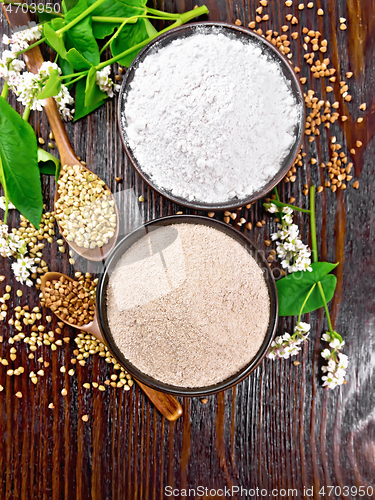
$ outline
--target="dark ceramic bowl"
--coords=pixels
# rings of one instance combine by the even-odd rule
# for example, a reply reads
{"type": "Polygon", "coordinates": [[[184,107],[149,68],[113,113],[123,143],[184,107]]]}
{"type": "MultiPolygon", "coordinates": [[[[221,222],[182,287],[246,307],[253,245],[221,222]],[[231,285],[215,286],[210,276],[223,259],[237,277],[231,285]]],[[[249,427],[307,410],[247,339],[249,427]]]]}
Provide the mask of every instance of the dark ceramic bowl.
{"type": "Polygon", "coordinates": [[[129,68],[122,83],[118,104],[118,125],[122,141],[127,154],[134,168],[145,182],[156,191],[177,204],[196,210],[206,210],[217,211],[237,208],[250,203],[264,196],[274,188],[283,178],[293,164],[301,147],[304,133],[305,119],[305,111],[303,93],[300,83],[294,72],[290,63],[273,45],[264,38],[249,30],[233,25],[222,23],[203,22],[186,25],[169,31],[156,38],[145,47],[137,56],[129,68]],[[265,54],[269,55],[272,59],[278,62],[286,79],[289,83],[295,98],[300,108],[300,119],[295,128],[295,141],[288,154],[284,159],[278,172],[264,187],[243,199],[234,199],[221,203],[206,203],[198,201],[191,202],[183,198],[174,196],[173,194],[159,186],[155,185],[152,179],[142,169],[128,143],[128,139],[122,119],[126,104],[127,98],[135,72],[140,64],[148,55],[169,44],[175,39],[188,37],[194,35],[197,31],[210,33],[213,29],[220,28],[221,32],[233,38],[244,40],[255,40],[265,54]]]}
{"type": "Polygon", "coordinates": [[[215,393],[227,389],[241,381],[255,370],[265,355],[270,345],[277,325],[278,309],[276,286],[272,274],[266,261],[251,241],[241,233],[230,226],[219,221],[200,216],[180,215],[182,216],[170,216],[150,221],[125,237],[118,243],[107,261],[105,270],[99,281],[97,288],[97,302],[98,320],[104,340],[116,358],[134,378],[154,389],[167,393],[185,396],[201,396],[215,393]],[[109,327],[107,316],[107,307],[106,302],[109,277],[124,253],[138,240],[146,234],[162,226],[168,226],[174,224],[200,224],[214,228],[221,231],[235,240],[249,252],[261,268],[268,288],[270,299],[270,320],[265,338],[261,347],[254,358],[236,374],[217,384],[205,387],[193,388],[188,388],[170,385],[164,383],[143,373],[127,360],[118,348],[114,340],[109,327]]]}

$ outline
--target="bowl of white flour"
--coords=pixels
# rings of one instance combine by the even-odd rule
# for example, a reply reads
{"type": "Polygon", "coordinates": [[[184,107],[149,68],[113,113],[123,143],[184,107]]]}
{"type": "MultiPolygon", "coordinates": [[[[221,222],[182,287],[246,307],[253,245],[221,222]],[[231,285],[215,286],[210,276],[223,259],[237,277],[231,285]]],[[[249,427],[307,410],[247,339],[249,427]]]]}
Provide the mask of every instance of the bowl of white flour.
{"type": "Polygon", "coordinates": [[[264,196],[283,178],[295,160],[302,142],[305,120],[303,94],[298,80],[288,60],[268,41],[252,32],[232,25],[212,23],[197,23],[174,29],[155,39],[135,58],[124,79],[119,98],[118,120],[120,132],[125,149],[135,169],[151,187],[174,202],[194,209],[221,210],[242,206],[264,196]]]}

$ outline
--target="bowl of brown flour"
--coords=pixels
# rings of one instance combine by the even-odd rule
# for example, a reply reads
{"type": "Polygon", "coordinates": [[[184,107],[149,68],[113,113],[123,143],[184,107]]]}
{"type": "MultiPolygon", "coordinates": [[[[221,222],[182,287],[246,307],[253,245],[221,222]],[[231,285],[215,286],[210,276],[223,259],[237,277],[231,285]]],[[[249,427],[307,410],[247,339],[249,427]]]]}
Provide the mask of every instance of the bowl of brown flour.
{"type": "Polygon", "coordinates": [[[301,146],[305,122],[304,99],[300,84],[288,60],[266,39],[244,28],[222,23],[196,23],[171,30],[155,39],[137,55],[125,76],[119,97],[118,116],[119,130],[125,150],[138,174],[156,191],[178,204],[201,210],[224,210],[245,205],[265,195],[282,179],[293,164],[301,146]]]}
{"type": "Polygon", "coordinates": [[[106,263],[106,270],[97,286],[97,303],[99,324],[106,342],[117,359],[134,377],[152,388],[169,393],[190,396],[197,396],[218,392],[238,383],[256,368],[264,356],[271,342],[276,327],[278,307],[275,283],[266,261],[257,249],[245,236],[226,224],[206,217],[184,215],[160,218],[147,223],[120,241],[106,263]]]}

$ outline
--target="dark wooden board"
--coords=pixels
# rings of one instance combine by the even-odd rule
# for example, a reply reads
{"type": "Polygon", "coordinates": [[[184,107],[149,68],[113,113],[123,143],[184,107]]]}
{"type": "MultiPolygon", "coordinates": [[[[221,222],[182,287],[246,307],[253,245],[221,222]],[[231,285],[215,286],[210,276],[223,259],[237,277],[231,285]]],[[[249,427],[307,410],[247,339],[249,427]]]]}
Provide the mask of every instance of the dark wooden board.
{"type": "MultiPolygon", "coordinates": [[[[354,100],[347,106],[350,118],[344,126],[336,124],[319,139],[319,161],[327,161],[327,140],[335,134],[348,151],[359,138],[364,144],[355,157],[356,172],[361,187],[336,194],[328,190],[317,196],[318,247],[322,259],[341,262],[336,272],[339,287],[330,307],[336,327],[345,340],[350,362],[347,375],[348,384],[331,392],[321,387],[320,337],[327,325],[322,311],[308,315],[312,326],[311,338],[298,357],[301,364],[294,367],[292,360],[272,361],[266,359],[250,377],[233,389],[209,398],[206,405],[196,398],[182,400],[184,416],[172,425],[160,417],[136,386],[130,392],[109,389],[105,393],[82,389],[82,383],[106,379],[112,371],[102,358],[94,357],[72,377],[60,373],[60,366],[69,364],[74,346],[68,344],[54,353],[45,345],[36,352],[50,363],[43,380],[34,387],[27,374],[39,364],[27,358],[27,345],[18,347],[26,373],[18,377],[6,376],[6,367],[0,365],[0,383],[5,389],[0,395],[0,499],[149,500],[167,498],[164,487],[185,488],[208,487],[200,498],[217,498],[211,489],[238,487],[259,489],[259,494],[250,498],[303,498],[304,488],[314,488],[313,494],[304,498],[369,498],[347,494],[343,486],[375,486],[375,362],[375,267],[374,230],[375,181],[373,176],[375,115],[374,100],[375,8],[372,0],[317,0],[313,9],[301,12],[298,30],[304,25],[320,30],[328,41],[328,54],[342,79],[347,71],[354,71],[349,87],[354,100]],[[347,18],[348,30],[339,30],[339,17],[347,18]],[[65,399],[59,394],[64,384],[70,389],[65,399]],[[317,6],[324,8],[325,16],[316,17],[317,6]],[[361,114],[357,107],[364,101],[368,110],[361,114]],[[329,485],[338,487],[330,497],[326,492],[329,485]],[[283,494],[282,488],[298,490],[298,497],[291,492],[283,494]],[[366,118],[360,126],[355,123],[360,114],[366,118]],[[80,419],[85,413],[90,417],[87,424],[80,419]],[[16,391],[22,391],[23,399],[15,398],[16,391]],[[56,407],[52,410],[47,407],[52,401],[56,407]],[[318,495],[323,486],[326,495],[318,495]]],[[[67,127],[76,153],[117,192],[128,190],[134,193],[132,204],[123,194],[119,197],[124,211],[123,232],[127,232],[139,222],[177,212],[179,208],[153,192],[136,176],[123,151],[117,131],[115,97],[86,119],[67,127]],[[139,194],[145,196],[144,204],[137,201],[139,194]],[[123,178],[122,185],[115,182],[117,175],[123,178]]],[[[209,20],[232,22],[239,18],[246,26],[259,5],[252,0],[208,0],[209,20]]],[[[296,204],[307,205],[307,198],[302,194],[303,183],[319,185],[323,175],[318,166],[305,162],[294,184],[280,184],[281,199],[296,198],[296,204]]],[[[246,232],[260,248],[268,251],[264,241],[275,228],[274,219],[267,217],[259,201],[245,217],[253,223],[265,217],[266,225],[246,232]]],[[[266,10],[271,18],[262,27],[279,31],[288,12],[298,13],[298,1],[294,0],[293,8],[287,9],[282,1],[270,2],[266,10]]],[[[53,270],[72,273],[73,269],[54,245],[45,249],[44,256],[53,270]]],[[[30,120],[38,135],[47,140],[49,129],[43,113],[33,113],[30,120]]],[[[194,7],[194,1],[168,1],[154,5],[171,11],[182,11],[194,7]]],[[[38,291],[24,288],[24,298],[14,296],[12,304],[38,305],[38,291]]],[[[5,321],[0,327],[4,342],[0,344],[0,356],[5,357],[9,351],[7,340],[13,330],[5,321]]],[[[53,178],[43,177],[45,202],[51,207],[55,186],[53,178]]],[[[7,278],[0,286],[1,293],[6,283],[14,284],[7,261],[0,258],[0,270],[7,278]]],[[[293,62],[302,67],[303,51],[298,42],[293,49],[293,62]]],[[[292,320],[280,319],[278,332],[291,331],[292,320]]],[[[308,226],[304,217],[297,217],[303,236],[307,237],[308,226]]],[[[316,144],[306,144],[307,158],[316,154],[316,144]]],[[[1,16],[1,33],[10,33],[5,18],[1,16]]],[[[321,95],[321,80],[316,80],[311,85],[321,95]]],[[[83,269],[85,264],[78,260],[76,265],[83,269]]],[[[304,65],[303,76],[310,76],[304,65]]],[[[11,103],[21,110],[13,97],[11,103]]],[[[75,335],[66,328],[65,335],[75,335]]]]}

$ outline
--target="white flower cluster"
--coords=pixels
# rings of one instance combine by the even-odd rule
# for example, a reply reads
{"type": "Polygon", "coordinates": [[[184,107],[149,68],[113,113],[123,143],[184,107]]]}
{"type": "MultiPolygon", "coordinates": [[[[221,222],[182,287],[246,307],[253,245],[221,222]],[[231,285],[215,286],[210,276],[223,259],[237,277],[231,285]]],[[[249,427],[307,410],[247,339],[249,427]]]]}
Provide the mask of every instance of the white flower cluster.
{"type": "MultiPolygon", "coordinates": [[[[0,77],[4,78],[10,87],[18,97],[18,101],[32,110],[42,111],[45,104],[45,100],[39,100],[38,95],[43,89],[49,76],[49,68],[57,69],[61,75],[61,71],[57,64],[50,62],[44,62],[36,75],[29,72],[22,73],[25,67],[25,63],[17,58],[18,51],[26,49],[30,43],[35,41],[41,38],[42,26],[31,26],[30,28],[14,33],[11,38],[3,34],[3,43],[10,46],[10,50],[5,50],[0,61],[0,77]]],[[[67,121],[72,119],[74,111],[67,107],[74,103],[74,99],[70,95],[66,86],[62,85],[60,92],[54,97],[61,115],[63,119],[67,121]]]]}
{"type": "Polygon", "coordinates": [[[35,26],[35,23],[29,23],[30,28],[18,32],[14,32],[11,38],[4,34],[2,40],[4,45],[8,45],[10,50],[4,50],[0,62],[0,75],[8,84],[12,91],[16,89],[22,71],[25,67],[25,63],[21,60],[17,59],[19,51],[26,49],[30,43],[36,41],[41,38],[42,28],[41,26],[35,26]]]}
{"type": "Polygon", "coordinates": [[[17,259],[11,266],[17,281],[23,284],[24,282],[28,286],[32,286],[32,282],[30,278],[31,274],[36,273],[37,268],[33,259],[26,256],[27,247],[25,241],[19,238],[19,236],[13,233],[9,233],[8,225],[4,224],[0,221],[0,255],[3,257],[13,257],[17,259]]]}
{"type": "Polygon", "coordinates": [[[278,208],[275,204],[271,203],[269,204],[265,204],[266,209],[271,213],[282,212],[282,224],[278,225],[279,231],[271,235],[272,240],[281,240],[276,242],[277,247],[276,249],[277,255],[281,260],[282,267],[287,269],[290,274],[297,271],[312,271],[311,265],[311,254],[309,248],[301,240],[299,236],[299,230],[297,225],[293,224],[293,209],[289,207],[278,208]]]}
{"type": "Polygon", "coordinates": [[[17,281],[21,283],[25,283],[29,287],[33,285],[32,281],[30,279],[31,274],[36,273],[37,269],[35,262],[32,258],[21,255],[11,266],[17,281]]]}
{"type": "Polygon", "coordinates": [[[106,67],[96,73],[96,82],[102,92],[106,92],[109,97],[113,97],[114,93],[113,94],[113,90],[118,91],[120,90],[121,86],[117,84],[116,85],[110,77],[109,78],[110,70],[110,66],[106,66],[106,67]]]}
{"type": "MultiPolygon", "coordinates": [[[[45,105],[45,100],[38,98],[39,93],[42,91],[50,75],[49,70],[51,68],[57,70],[61,75],[61,70],[56,63],[45,61],[42,65],[37,75],[29,72],[24,72],[19,79],[15,93],[16,93],[20,102],[31,109],[41,111],[45,105]]],[[[70,95],[66,86],[62,85],[60,92],[54,97],[61,115],[66,120],[72,119],[74,110],[70,110],[67,106],[73,104],[74,100],[70,95]]]]}
{"type": "MultiPolygon", "coordinates": [[[[6,209],[6,203],[5,198],[4,196],[0,196],[0,208],[5,211],[6,209]]],[[[8,209],[14,209],[16,208],[9,200],[8,203],[8,209]]]]}
{"type": "Polygon", "coordinates": [[[332,352],[327,348],[322,351],[321,356],[328,361],[327,365],[322,367],[322,371],[325,373],[322,377],[324,387],[328,389],[333,389],[338,385],[342,385],[345,381],[345,375],[348,364],[348,357],[339,351],[344,347],[345,342],[333,336],[330,332],[325,332],[322,337],[322,340],[329,342],[329,346],[332,348],[332,352]]]}
{"type": "Polygon", "coordinates": [[[29,22],[29,29],[24,29],[19,31],[15,31],[10,38],[4,34],[2,40],[4,45],[10,45],[12,53],[15,53],[28,48],[28,46],[41,38],[42,34],[42,25],[36,25],[35,22],[29,22]]]}
{"type": "Polygon", "coordinates": [[[310,329],[310,325],[303,322],[299,322],[294,329],[293,336],[286,332],[284,335],[277,337],[271,344],[270,350],[267,354],[268,359],[285,358],[289,358],[289,357],[297,354],[302,348],[298,346],[307,340],[309,333],[310,329]]]}
{"type": "Polygon", "coordinates": [[[25,68],[25,64],[23,61],[16,59],[11,51],[5,50],[2,55],[0,62],[0,77],[4,79],[12,90],[15,90],[22,70],[25,68]]]}

